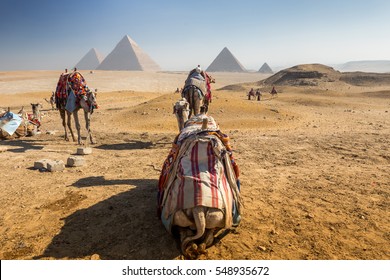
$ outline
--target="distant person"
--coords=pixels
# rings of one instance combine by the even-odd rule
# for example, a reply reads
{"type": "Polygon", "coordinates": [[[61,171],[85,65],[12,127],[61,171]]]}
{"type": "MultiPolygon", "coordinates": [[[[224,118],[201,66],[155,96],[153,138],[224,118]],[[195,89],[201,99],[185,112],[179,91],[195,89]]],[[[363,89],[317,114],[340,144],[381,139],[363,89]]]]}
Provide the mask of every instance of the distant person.
{"type": "Polygon", "coordinates": [[[270,91],[271,95],[273,95],[277,94],[277,92],[274,86],[273,85],[271,92],[270,91]]]}
{"type": "Polygon", "coordinates": [[[248,93],[248,100],[251,100],[251,97],[255,95],[254,89],[252,87],[251,89],[248,93]]]}
{"type": "Polygon", "coordinates": [[[256,92],[257,101],[260,101],[261,97],[261,94],[260,89],[257,89],[256,92]]]}

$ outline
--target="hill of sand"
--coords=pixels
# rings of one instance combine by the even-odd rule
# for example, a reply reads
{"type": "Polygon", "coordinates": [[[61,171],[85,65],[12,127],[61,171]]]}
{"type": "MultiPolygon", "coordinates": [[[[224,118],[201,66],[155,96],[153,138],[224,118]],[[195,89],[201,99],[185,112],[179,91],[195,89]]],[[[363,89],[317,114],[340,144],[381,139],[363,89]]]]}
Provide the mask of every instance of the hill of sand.
{"type": "MultiPolygon", "coordinates": [[[[247,88],[263,79],[252,75],[215,74],[218,80],[213,89],[240,82],[239,90],[215,90],[209,113],[216,119],[222,131],[231,137],[236,160],[241,170],[241,190],[244,202],[244,210],[240,226],[226,234],[222,232],[214,245],[208,249],[207,259],[389,259],[390,229],[389,205],[390,191],[390,148],[389,87],[376,85],[332,87],[328,84],[316,86],[283,86],[277,97],[272,99],[265,89],[261,101],[249,101],[246,96],[247,88]]],[[[77,144],[64,141],[59,113],[45,104],[41,135],[0,142],[0,167],[2,172],[0,186],[0,259],[175,259],[182,258],[177,243],[167,232],[156,215],[156,192],[160,169],[177,132],[177,127],[171,106],[180,96],[172,92],[184,82],[183,73],[155,73],[155,81],[161,81],[158,86],[142,73],[109,72],[105,78],[103,71],[86,76],[89,86],[103,89],[98,95],[99,107],[92,116],[92,130],[99,143],[92,145],[93,154],[84,156],[88,164],[82,167],[69,168],[57,173],[43,172],[33,169],[34,161],[46,158],[66,161],[68,157],[76,152],[77,144]],[[170,92],[157,90],[164,84],[170,92]]],[[[29,108],[29,104],[50,96],[46,88],[28,94],[26,88],[37,78],[42,85],[56,83],[57,75],[38,76],[34,73],[3,73],[0,77],[16,77],[0,88],[13,94],[0,93],[0,107],[29,108]]]]}

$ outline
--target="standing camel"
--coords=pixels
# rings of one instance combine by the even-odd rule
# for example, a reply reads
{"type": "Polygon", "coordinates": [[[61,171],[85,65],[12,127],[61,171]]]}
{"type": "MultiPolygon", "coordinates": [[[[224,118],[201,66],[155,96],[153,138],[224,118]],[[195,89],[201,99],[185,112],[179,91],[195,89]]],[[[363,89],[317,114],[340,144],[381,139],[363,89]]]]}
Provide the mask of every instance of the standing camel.
{"type": "Polygon", "coordinates": [[[64,138],[67,142],[69,140],[67,128],[68,128],[74,142],[75,138],[71,124],[71,116],[73,115],[78,136],[77,140],[78,144],[82,144],[81,131],[80,133],[81,127],[78,115],[78,110],[83,109],[86,128],[88,134],[87,139],[89,138],[92,145],[96,143],[93,137],[90,127],[91,123],[90,121],[94,108],[97,108],[96,96],[95,93],[90,90],[86,84],[84,79],[80,73],[75,71],[75,72],[68,74],[62,74],[57,85],[56,94],[56,105],[61,117],[65,133],[64,138]]]}
{"type": "Polygon", "coordinates": [[[192,114],[197,115],[200,113],[202,107],[204,108],[204,112],[207,112],[209,104],[211,101],[211,88],[210,84],[215,83],[215,79],[213,78],[206,72],[201,70],[199,65],[196,69],[191,70],[185,82],[185,85],[182,92],[182,97],[186,99],[189,103],[189,118],[192,114]]]}

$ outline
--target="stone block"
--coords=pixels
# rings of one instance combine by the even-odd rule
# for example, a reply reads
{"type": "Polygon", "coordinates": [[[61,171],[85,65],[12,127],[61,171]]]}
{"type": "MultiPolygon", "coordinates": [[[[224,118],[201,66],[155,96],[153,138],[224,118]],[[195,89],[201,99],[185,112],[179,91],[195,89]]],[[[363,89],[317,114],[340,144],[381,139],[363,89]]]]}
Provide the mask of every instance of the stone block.
{"type": "Polygon", "coordinates": [[[47,166],[48,162],[52,162],[52,160],[46,159],[40,159],[42,160],[35,161],[34,164],[34,168],[39,169],[47,169],[47,166]]]}
{"type": "Polygon", "coordinates": [[[84,158],[80,156],[72,156],[67,159],[67,166],[72,167],[77,167],[85,165],[86,162],[84,158]]]}
{"type": "Polygon", "coordinates": [[[55,160],[47,163],[47,170],[51,172],[63,171],[65,169],[65,165],[63,161],[61,160],[55,160]]]}
{"type": "Polygon", "coordinates": [[[78,149],[77,147],[77,152],[75,152],[79,155],[87,155],[92,153],[92,148],[90,147],[79,147],[78,149]]]}

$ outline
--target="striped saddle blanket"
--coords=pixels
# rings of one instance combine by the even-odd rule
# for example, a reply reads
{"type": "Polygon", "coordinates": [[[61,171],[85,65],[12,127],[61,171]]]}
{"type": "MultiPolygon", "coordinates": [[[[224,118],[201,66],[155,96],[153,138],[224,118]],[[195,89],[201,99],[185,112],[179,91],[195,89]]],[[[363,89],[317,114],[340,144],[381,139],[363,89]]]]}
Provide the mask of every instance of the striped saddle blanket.
{"type": "Polygon", "coordinates": [[[171,232],[172,222],[174,213],[179,210],[192,208],[196,206],[203,206],[221,209],[225,215],[225,227],[228,228],[236,224],[235,217],[239,216],[241,204],[239,188],[238,173],[234,167],[235,163],[232,159],[231,153],[220,138],[219,132],[203,131],[205,132],[191,134],[179,142],[180,134],[177,137],[172,150],[164,166],[159,181],[159,215],[168,232],[171,232]]]}

